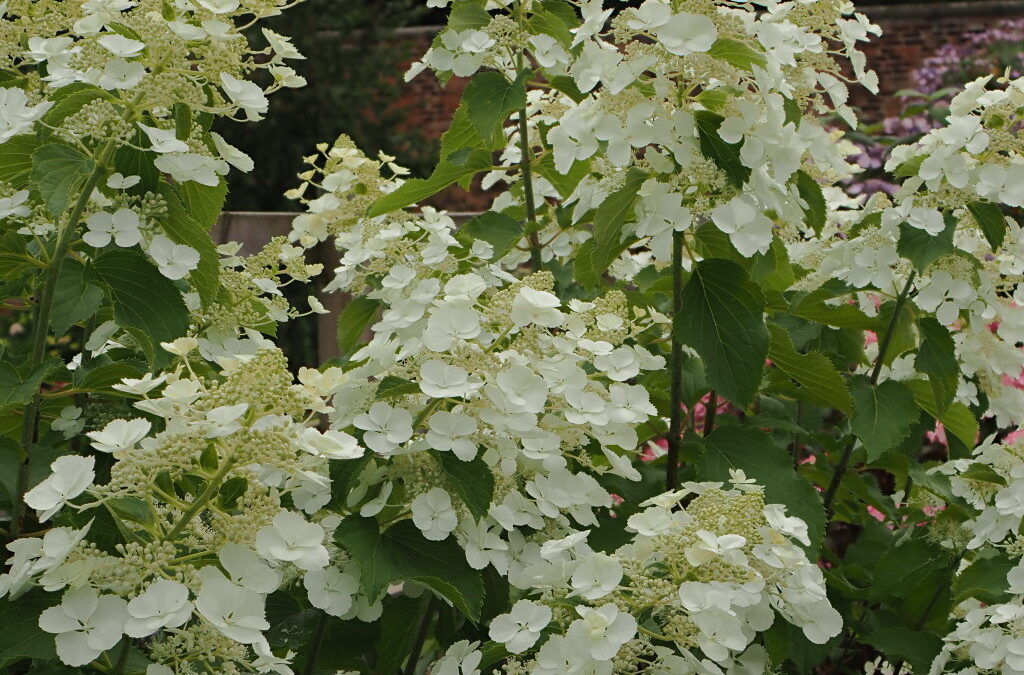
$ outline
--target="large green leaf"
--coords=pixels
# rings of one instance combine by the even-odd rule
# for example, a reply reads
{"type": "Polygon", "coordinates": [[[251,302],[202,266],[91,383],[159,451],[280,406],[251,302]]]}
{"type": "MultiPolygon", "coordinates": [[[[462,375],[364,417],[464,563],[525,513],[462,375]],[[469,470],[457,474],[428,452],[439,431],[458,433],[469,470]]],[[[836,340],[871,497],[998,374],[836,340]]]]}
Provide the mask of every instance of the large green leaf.
{"type": "Polygon", "coordinates": [[[918,372],[927,375],[933,391],[936,408],[939,413],[944,412],[953,401],[957,388],[960,370],[955,354],[955,345],[949,331],[934,318],[926,316],[917,322],[922,339],[915,361],[915,367],[918,372]]]}
{"type": "Polygon", "coordinates": [[[916,379],[905,382],[906,386],[913,392],[914,399],[920,408],[943,424],[946,430],[958,438],[969,448],[973,448],[977,440],[979,428],[977,419],[965,405],[957,402],[950,405],[944,411],[940,411],[934,398],[934,393],[930,384],[923,380],[916,379]]]}
{"type": "Polygon", "coordinates": [[[373,323],[382,305],[381,301],[363,297],[357,297],[350,300],[339,315],[337,324],[338,328],[338,343],[340,353],[344,356],[350,356],[355,351],[368,327],[373,323]]]}
{"type": "Polygon", "coordinates": [[[897,625],[890,625],[879,628],[864,637],[864,642],[885,654],[891,663],[902,659],[913,668],[913,672],[926,673],[941,649],[943,644],[942,639],[933,633],[912,629],[897,625]]]}
{"type": "Polygon", "coordinates": [[[463,461],[450,452],[431,451],[431,455],[442,468],[449,484],[466,506],[474,517],[478,519],[486,515],[491,504],[494,490],[494,477],[488,465],[479,457],[469,462],[463,461]]]}
{"type": "Polygon", "coordinates": [[[525,82],[529,71],[523,71],[511,82],[502,74],[496,71],[483,71],[475,75],[466,88],[463,97],[466,104],[468,117],[480,138],[486,140],[494,138],[494,134],[501,128],[511,112],[519,110],[526,106],[526,91],[525,82]]]}
{"type": "Polygon", "coordinates": [[[474,238],[489,243],[493,248],[492,261],[496,261],[508,254],[523,237],[523,228],[519,222],[507,215],[492,211],[488,211],[475,218],[465,226],[465,232],[474,238]]]}
{"type": "Polygon", "coordinates": [[[19,597],[15,600],[0,599],[0,624],[3,628],[0,632],[0,666],[23,658],[44,659],[56,658],[54,636],[38,627],[39,616],[43,611],[59,602],[58,594],[47,593],[37,589],[19,597]]]}
{"type": "Polygon", "coordinates": [[[625,223],[635,216],[634,207],[640,187],[648,177],[646,173],[636,169],[630,169],[623,186],[605,199],[598,208],[594,218],[593,230],[594,246],[590,256],[594,274],[600,276],[607,268],[623,251],[622,238],[625,223]]]}
{"type": "Polygon", "coordinates": [[[757,392],[769,346],[769,333],[764,320],[764,300],[761,292],[740,266],[733,262],[719,259],[709,259],[697,263],[683,292],[683,309],[674,319],[674,329],[679,339],[696,350],[704,362],[709,386],[725,398],[740,406],[749,404],[757,392]]]}
{"type": "Polygon", "coordinates": [[[851,379],[851,389],[855,407],[851,422],[852,431],[860,440],[867,452],[868,463],[874,461],[890,450],[896,447],[907,434],[916,418],[916,413],[913,393],[902,383],[892,380],[888,380],[875,386],[865,376],[857,376],[851,379]]]}
{"type": "Polygon", "coordinates": [[[122,327],[138,329],[149,341],[154,350],[158,350],[161,342],[171,341],[185,334],[189,324],[189,314],[177,286],[161,274],[155,265],[137,248],[125,249],[111,249],[97,257],[92,265],[97,277],[105,288],[113,306],[115,320],[122,327]]]}
{"type": "Polygon", "coordinates": [[[16,189],[20,190],[28,186],[32,170],[32,155],[39,147],[39,143],[34,135],[24,135],[15,137],[0,145],[0,180],[9,183],[16,189]]]}
{"type": "Polygon", "coordinates": [[[395,191],[380,198],[369,208],[368,217],[376,217],[412,205],[429,197],[463,178],[470,177],[479,172],[488,169],[492,164],[490,151],[477,149],[469,152],[460,157],[458,152],[442,161],[428,179],[410,179],[395,191]]]}
{"type": "Polygon", "coordinates": [[[725,172],[732,184],[737,187],[741,187],[749,180],[752,170],[743,165],[740,156],[741,142],[734,144],[727,143],[719,136],[719,129],[726,118],[710,111],[697,111],[694,115],[700,142],[701,152],[725,172]]]}
{"type": "Polygon", "coordinates": [[[376,645],[377,660],[375,673],[381,675],[392,675],[400,670],[415,642],[419,626],[427,610],[425,598],[414,598],[403,596],[385,598],[382,615],[379,620],[380,628],[380,636],[376,645]]]}
{"type": "MultiPolygon", "coordinates": [[[[160,192],[168,206],[167,217],[161,223],[162,228],[169,239],[178,244],[186,245],[196,250],[200,257],[198,266],[189,273],[189,278],[204,306],[209,306],[216,298],[220,289],[220,269],[219,254],[208,232],[208,228],[192,217],[193,210],[185,205],[183,198],[184,193],[174,186],[161,182],[160,192]]],[[[184,184],[191,185],[193,180],[184,184]]]]}
{"type": "Polygon", "coordinates": [[[74,147],[61,143],[50,143],[38,148],[32,155],[32,167],[31,181],[43,198],[48,210],[52,216],[58,216],[63,213],[72,199],[77,198],[77,193],[84,184],[93,170],[95,165],[93,160],[74,147]]]}
{"type": "Polygon", "coordinates": [[[748,43],[725,37],[717,39],[707,52],[708,55],[721,59],[742,70],[751,71],[755,65],[764,67],[767,62],[764,53],[753,48],[748,43]]]}
{"type": "Polygon", "coordinates": [[[61,365],[61,361],[53,357],[31,369],[27,366],[17,367],[5,358],[1,358],[0,363],[0,410],[4,410],[25,405],[31,401],[48,375],[61,365]]]}
{"type": "Polygon", "coordinates": [[[815,553],[820,547],[824,536],[825,516],[820,496],[811,484],[797,474],[794,468],[792,456],[784,449],[775,444],[767,434],[749,427],[722,426],[702,440],[706,450],[696,466],[697,480],[720,481],[729,481],[729,469],[739,469],[765,487],[765,502],[783,504],[789,515],[803,519],[808,524],[808,535],[811,542],[810,551],[815,553]]]}
{"type": "Polygon", "coordinates": [[[1006,217],[998,205],[990,202],[979,201],[968,204],[968,209],[981,229],[992,250],[996,251],[1003,243],[1007,230],[1006,217]]]}
{"type": "Polygon", "coordinates": [[[189,213],[196,222],[207,230],[216,223],[223,210],[228,190],[227,182],[222,177],[216,186],[210,186],[202,185],[194,181],[188,181],[178,186],[179,193],[189,213]]]}
{"type": "Polygon", "coordinates": [[[982,558],[973,563],[954,578],[953,590],[954,594],[953,603],[959,603],[969,598],[975,598],[987,604],[996,604],[1006,602],[1009,598],[1007,574],[1016,566],[1017,561],[1009,556],[1003,554],[990,558],[982,558]]]}
{"type": "Polygon", "coordinates": [[[802,354],[796,351],[790,336],[784,328],[775,324],[768,324],[771,337],[768,355],[773,364],[798,383],[804,399],[815,404],[837,409],[848,414],[853,406],[845,379],[826,356],[820,353],[812,352],[802,354]]]}
{"type": "Polygon", "coordinates": [[[898,253],[903,257],[911,261],[918,272],[924,272],[932,262],[946,255],[953,253],[955,249],[953,238],[956,227],[956,221],[951,216],[947,216],[945,229],[940,233],[933,235],[922,229],[914,227],[906,223],[900,224],[900,237],[897,246],[898,253]]]}
{"type": "Polygon", "coordinates": [[[816,234],[820,234],[826,222],[827,207],[823,192],[818,182],[805,172],[801,170],[796,173],[797,178],[796,183],[800,197],[808,205],[804,210],[806,222],[816,234]]]}
{"type": "Polygon", "coordinates": [[[54,104],[45,114],[42,119],[43,127],[56,127],[60,125],[69,117],[78,112],[87,104],[98,99],[109,99],[113,98],[110,93],[94,85],[79,82],[75,82],[54,91],[50,98],[54,104]]]}
{"type": "Polygon", "coordinates": [[[878,600],[905,597],[913,591],[916,585],[915,581],[923,579],[930,574],[948,566],[948,555],[940,548],[921,539],[911,539],[887,551],[876,564],[873,578],[874,582],[869,592],[870,598],[878,600]]]}
{"type": "Polygon", "coordinates": [[[390,584],[404,580],[415,580],[428,586],[447,599],[468,618],[474,622],[479,619],[484,593],[481,575],[467,564],[463,549],[451,538],[441,541],[430,541],[424,538],[410,520],[403,520],[381,533],[376,520],[349,516],[340,524],[335,533],[335,539],[339,545],[348,551],[361,568],[361,587],[372,602],[381,596],[390,584]]]}
{"type": "Polygon", "coordinates": [[[88,272],[86,266],[76,260],[69,258],[64,260],[61,266],[55,291],[51,315],[51,325],[55,335],[62,336],[74,324],[89,318],[98,310],[103,300],[103,289],[99,286],[88,272]]]}

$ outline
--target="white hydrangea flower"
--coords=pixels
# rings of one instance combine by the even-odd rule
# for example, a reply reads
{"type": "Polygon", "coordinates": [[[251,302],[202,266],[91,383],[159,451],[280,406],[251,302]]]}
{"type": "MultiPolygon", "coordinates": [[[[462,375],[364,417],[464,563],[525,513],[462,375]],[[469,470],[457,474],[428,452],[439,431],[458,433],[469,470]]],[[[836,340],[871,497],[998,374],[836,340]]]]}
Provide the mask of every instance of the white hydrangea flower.
{"type": "Polygon", "coordinates": [[[121,419],[112,420],[102,430],[85,433],[92,441],[91,446],[100,452],[113,453],[132,448],[148,434],[151,428],[150,422],[141,418],[137,418],[129,420],[121,419]]]}
{"type": "Polygon", "coordinates": [[[44,610],[39,617],[39,627],[46,632],[57,634],[55,639],[57,654],[63,663],[73,667],[84,666],[97,658],[105,651],[112,648],[122,639],[127,615],[127,604],[123,599],[112,596],[99,596],[95,590],[90,588],[80,588],[66,591],[59,605],[44,610]]]}
{"type": "Polygon", "coordinates": [[[458,524],[458,518],[453,508],[451,499],[447,492],[440,488],[433,488],[426,493],[417,496],[411,503],[412,517],[413,522],[426,539],[439,541],[447,538],[458,524]]]}
{"type": "Polygon", "coordinates": [[[25,503],[30,507],[39,511],[39,522],[45,522],[72,499],[84,492],[92,483],[95,477],[94,466],[96,460],[92,457],[68,455],[57,458],[51,465],[52,474],[25,494],[25,503]]]}
{"type": "Polygon", "coordinates": [[[552,612],[549,607],[535,603],[525,598],[516,602],[509,613],[499,615],[492,620],[489,630],[490,638],[503,644],[510,653],[519,654],[531,648],[536,643],[540,636],[540,632],[549,624],[552,618],[552,612]]]}
{"type": "Polygon", "coordinates": [[[302,515],[291,511],[282,510],[273,518],[273,524],[260,529],[256,537],[256,546],[259,553],[268,560],[291,563],[306,571],[324,568],[329,562],[328,550],[323,546],[324,530],[320,525],[308,522],[302,515]]]}
{"type": "Polygon", "coordinates": [[[189,599],[189,589],[178,582],[165,579],[158,579],[148,586],[145,591],[128,602],[127,607],[128,615],[124,632],[131,637],[139,638],[148,636],[163,628],[178,628],[192,617],[192,604],[189,599]]]}

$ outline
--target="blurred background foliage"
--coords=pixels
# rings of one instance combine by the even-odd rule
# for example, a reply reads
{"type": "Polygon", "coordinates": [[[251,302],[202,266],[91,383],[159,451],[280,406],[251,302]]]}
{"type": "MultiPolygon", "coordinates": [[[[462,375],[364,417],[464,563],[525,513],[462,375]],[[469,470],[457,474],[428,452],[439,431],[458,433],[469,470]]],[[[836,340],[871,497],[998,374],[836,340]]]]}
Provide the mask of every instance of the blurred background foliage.
{"type": "MultiPolygon", "coordinates": [[[[257,169],[248,175],[232,171],[227,209],[235,211],[292,211],[297,207],[282,195],[299,182],[295,175],[304,169],[301,157],[312,153],[317,143],[333,141],[340,133],[346,133],[371,156],[381,151],[402,157],[402,163],[418,175],[430,171],[437,155],[437,139],[425,138],[419,130],[407,127],[399,101],[404,83],[401,77],[407,63],[420,56],[409,42],[394,39],[394,30],[407,26],[424,25],[444,17],[434,17],[422,0],[308,0],[263,24],[274,31],[290,37],[307,59],[290,63],[309,82],[305,88],[279,91],[274,97],[266,119],[258,124],[224,124],[220,132],[254,159],[257,169]]],[[[264,38],[254,35],[254,42],[262,42],[264,38]]]]}

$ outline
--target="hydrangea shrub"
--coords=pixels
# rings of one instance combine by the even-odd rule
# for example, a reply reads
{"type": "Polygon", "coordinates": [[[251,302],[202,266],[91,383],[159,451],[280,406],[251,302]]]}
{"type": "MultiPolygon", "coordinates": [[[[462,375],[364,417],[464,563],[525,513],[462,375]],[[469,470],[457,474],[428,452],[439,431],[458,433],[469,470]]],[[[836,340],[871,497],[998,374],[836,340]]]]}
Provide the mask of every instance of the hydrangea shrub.
{"type": "MultiPolygon", "coordinates": [[[[1020,206],[1022,81],[992,76],[971,82],[951,101],[948,121],[893,153],[886,168],[898,190],[858,200],[844,193],[857,150],[830,121],[856,126],[847,86],[878,87],[858,47],[880,30],[845,1],[646,0],[634,8],[595,0],[428,0],[449,10],[449,24],[407,76],[471,77],[432,175],[413,180],[392,156],[368,157],[346,137],[317,147],[291,196],[303,206],[290,236],[247,258],[207,240],[227,166],[252,167],[208,127],[216,115],[254,122],[266,109],[266,92],[244,76],[267,68],[277,87],[302,84],[282,59],[298,57],[285,38],[265,32],[270,48],[254,52],[236,32],[285,5],[227,0],[148,4],[58,3],[50,43],[9,40],[13,74],[6,96],[5,174],[11,293],[34,303],[37,355],[5,354],[6,414],[18,429],[7,573],[0,577],[0,613],[16,627],[0,643],[6,666],[154,675],[209,673],[510,673],[1017,672],[1020,662],[1019,440],[1004,433],[1021,422],[1020,226],[1003,210],[1020,206]],[[275,325],[297,314],[278,289],[321,271],[303,262],[303,251],[326,241],[341,258],[324,289],[352,297],[337,324],[342,358],[292,376],[272,339],[275,325]],[[453,184],[500,188],[490,209],[464,224],[426,203],[453,184]],[[85,351],[70,364],[46,359],[47,336],[86,328],[85,351]],[[46,271],[33,291],[28,265],[46,271]],[[937,455],[925,437],[945,439],[937,455]]],[[[4,29],[42,35],[28,2],[6,5],[4,29]]]]}

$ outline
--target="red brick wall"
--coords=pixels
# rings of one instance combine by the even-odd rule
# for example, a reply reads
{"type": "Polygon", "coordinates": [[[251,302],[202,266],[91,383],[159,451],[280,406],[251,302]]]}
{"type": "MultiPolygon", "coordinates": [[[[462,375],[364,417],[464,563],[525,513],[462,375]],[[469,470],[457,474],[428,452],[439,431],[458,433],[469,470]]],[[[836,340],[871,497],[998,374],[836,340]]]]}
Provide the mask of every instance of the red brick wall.
{"type": "Polygon", "coordinates": [[[892,93],[915,86],[910,73],[942,45],[959,42],[966,33],[978,33],[993,27],[1001,20],[1024,18],[1024,3],[1020,0],[976,0],[967,2],[955,2],[866,6],[858,8],[883,29],[883,36],[871,43],[864,49],[869,65],[878,72],[880,79],[880,96],[874,96],[860,88],[855,88],[853,104],[862,108],[865,121],[877,121],[882,117],[897,114],[901,108],[900,102],[892,97],[892,93]]]}
{"type": "MultiPolygon", "coordinates": [[[[864,48],[870,66],[880,75],[880,96],[874,96],[859,87],[853,87],[852,104],[862,109],[864,121],[877,121],[900,110],[900,104],[891,94],[914,85],[910,73],[941,46],[959,40],[966,33],[979,32],[992,27],[1002,19],[1024,18],[1024,0],[974,0],[959,2],[860,6],[860,10],[882,27],[884,34],[864,48]]],[[[458,104],[466,81],[455,77],[443,88],[431,73],[425,72],[406,85],[400,104],[408,112],[408,127],[422,129],[426,138],[437,139],[445,131],[458,104]]],[[[490,199],[484,195],[468,194],[456,187],[434,200],[437,205],[454,210],[471,211],[486,209],[490,199]]],[[[398,38],[412,44],[410,51],[415,54],[425,53],[437,29],[425,27],[400,30],[398,38]]]]}

